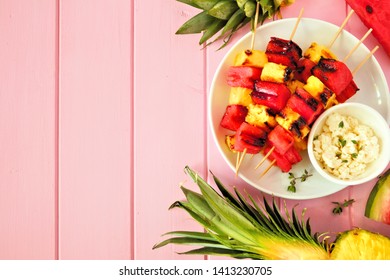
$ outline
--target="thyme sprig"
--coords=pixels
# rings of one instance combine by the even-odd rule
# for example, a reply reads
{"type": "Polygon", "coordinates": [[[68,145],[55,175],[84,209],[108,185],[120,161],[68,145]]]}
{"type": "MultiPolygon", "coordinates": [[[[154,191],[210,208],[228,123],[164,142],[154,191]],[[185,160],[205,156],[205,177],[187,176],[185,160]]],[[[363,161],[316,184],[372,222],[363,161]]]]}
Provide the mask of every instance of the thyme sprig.
{"type": "Polygon", "coordinates": [[[290,172],[289,171],[289,176],[288,178],[290,179],[290,183],[287,189],[288,191],[296,193],[296,186],[297,180],[301,180],[299,181],[302,182],[306,181],[308,177],[312,176],[314,174],[309,174],[309,172],[305,169],[302,175],[298,177],[295,177],[294,173],[290,172]]]}
{"type": "Polygon", "coordinates": [[[335,215],[340,215],[342,213],[343,209],[344,208],[349,207],[353,203],[356,201],[353,199],[346,200],[345,198],[344,202],[340,203],[341,202],[331,202],[337,206],[334,209],[333,207],[332,213],[335,215]]]}

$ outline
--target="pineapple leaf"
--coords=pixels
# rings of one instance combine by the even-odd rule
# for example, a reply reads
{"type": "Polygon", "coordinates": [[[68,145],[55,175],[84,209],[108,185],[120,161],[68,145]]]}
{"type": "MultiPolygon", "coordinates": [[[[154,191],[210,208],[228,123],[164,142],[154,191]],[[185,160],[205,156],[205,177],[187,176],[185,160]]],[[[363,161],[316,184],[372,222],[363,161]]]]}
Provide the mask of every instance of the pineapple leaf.
{"type": "Polygon", "coordinates": [[[219,189],[219,193],[193,170],[187,166],[185,171],[199,187],[200,193],[194,192],[185,188],[181,187],[187,201],[176,201],[170,208],[178,207],[183,209],[198,222],[203,226],[206,232],[175,231],[166,234],[173,236],[157,244],[152,248],[159,248],[168,244],[193,245],[201,248],[182,253],[186,254],[227,255],[237,258],[267,259],[306,258],[327,258],[329,250],[324,241],[320,242],[318,234],[311,236],[310,220],[304,221],[304,210],[299,220],[293,207],[292,218],[285,207],[287,219],[283,217],[274,197],[271,204],[263,197],[264,207],[260,207],[249,194],[247,200],[236,188],[234,197],[213,173],[214,181],[219,189]]]}
{"type": "Polygon", "coordinates": [[[199,13],[184,23],[176,32],[176,34],[189,34],[200,33],[208,28],[215,20],[215,18],[211,16],[206,12],[208,11],[204,11],[199,13]]]}
{"type": "Polygon", "coordinates": [[[194,2],[197,2],[194,0],[177,0],[175,1],[181,2],[188,5],[192,6],[196,8],[200,8],[198,9],[202,8],[194,2]]]}
{"type": "Polygon", "coordinates": [[[220,0],[210,9],[208,10],[208,14],[216,18],[227,21],[239,8],[236,2],[235,1],[227,0],[220,0]]]}
{"type": "Polygon", "coordinates": [[[211,9],[219,0],[192,0],[193,3],[200,8],[207,11],[211,9]]]}
{"type": "Polygon", "coordinates": [[[204,32],[199,42],[199,45],[201,45],[211,38],[223,28],[226,22],[225,20],[221,20],[216,18],[214,18],[214,20],[207,28],[204,32]]]}
{"type": "Polygon", "coordinates": [[[219,38],[223,36],[229,31],[234,30],[232,31],[236,30],[239,25],[244,21],[246,17],[244,12],[240,9],[238,9],[228,20],[222,31],[220,36],[219,37],[219,38]]]}
{"type": "Polygon", "coordinates": [[[173,204],[172,205],[170,208],[171,209],[174,207],[178,207],[184,210],[195,220],[203,226],[203,227],[218,233],[222,235],[224,234],[223,231],[221,231],[212,224],[209,220],[205,219],[205,217],[201,215],[203,214],[198,214],[191,204],[184,202],[183,202],[178,201],[173,204]]]}
{"type": "Polygon", "coordinates": [[[262,259],[260,255],[241,251],[239,250],[225,249],[221,248],[217,248],[203,247],[205,248],[201,248],[192,250],[185,252],[180,253],[180,254],[193,255],[205,255],[224,256],[231,257],[239,259],[244,259],[248,258],[255,259],[262,259]]]}
{"type": "Polygon", "coordinates": [[[218,40],[223,40],[223,44],[217,49],[219,50],[226,46],[234,34],[240,29],[251,22],[251,30],[255,29],[254,23],[255,19],[257,2],[260,4],[261,8],[258,13],[258,24],[262,25],[267,18],[275,18],[276,15],[281,17],[281,13],[280,9],[285,6],[293,4],[295,0],[176,0],[202,10],[202,12],[185,22],[175,34],[186,34],[203,33],[199,43],[201,45],[210,39],[221,30],[219,35],[214,37],[212,41],[207,43],[204,48],[218,40]]]}
{"type": "Polygon", "coordinates": [[[211,172],[211,174],[215,183],[219,190],[225,198],[232,202],[232,203],[238,207],[240,207],[240,204],[226,188],[216,176],[211,172]]]}
{"type": "Polygon", "coordinates": [[[198,185],[204,198],[206,199],[210,206],[215,212],[219,217],[221,222],[226,224],[230,230],[230,234],[229,235],[240,240],[249,244],[254,244],[255,239],[259,232],[250,219],[248,219],[248,215],[244,215],[246,213],[225,199],[220,195],[217,192],[192,170],[188,168],[187,171],[192,178],[198,185]]]}
{"type": "Polygon", "coordinates": [[[209,233],[203,232],[185,231],[172,231],[164,234],[163,236],[169,235],[173,235],[179,237],[184,237],[197,238],[203,240],[211,240],[211,241],[215,240],[209,233]]]}
{"type": "Polygon", "coordinates": [[[177,244],[181,245],[198,246],[206,246],[216,248],[226,248],[218,242],[214,240],[206,240],[200,239],[196,237],[193,238],[189,237],[174,237],[165,240],[155,245],[154,245],[152,249],[156,249],[160,248],[169,244],[177,244]]]}

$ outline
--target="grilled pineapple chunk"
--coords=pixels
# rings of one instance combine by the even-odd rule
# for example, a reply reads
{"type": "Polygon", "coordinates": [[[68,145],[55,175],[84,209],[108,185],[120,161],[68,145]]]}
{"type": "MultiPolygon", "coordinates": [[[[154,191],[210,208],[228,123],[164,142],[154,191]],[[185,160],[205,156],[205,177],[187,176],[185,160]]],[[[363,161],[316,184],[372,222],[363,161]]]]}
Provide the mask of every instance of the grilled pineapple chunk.
{"type": "Polygon", "coordinates": [[[284,65],[271,62],[269,62],[264,65],[261,75],[261,80],[264,81],[274,82],[279,83],[283,83],[290,79],[289,78],[289,77],[291,73],[291,69],[284,65]]]}
{"type": "Polygon", "coordinates": [[[309,127],[300,115],[289,107],[285,107],[275,118],[276,122],[288,131],[292,132],[293,137],[296,142],[300,142],[303,141],[310,131],[309,127]]]}
{"type": "Polygon", "coordinates": [[[313,42],[308,49],[304,52],[304,56],[317,64],[321,58],[321,57],[326,58],[337,59],[336,55],[332,53],[329,49],[322,45],[318,45],[317,43],[313,42]]]}
{"type": "Polygon", "coordinates": [[[231,152],[237,152],[234,149],[235,138],[234,135],[226,135],[225,140],[225,142],[227,146],[231,152]]]}
{"type": "Polygon", "coordinates": [[[264,66],[268,61],[267,55],[263,51],[257,50],[246,50],[237,54],[234,63],[235,66],[250,66],[254,67],[263,68],[264,66]]]}
{"type": "Polygon", "coordinates": [[[248,109],[248,113],[245,120],[248,123],[252,125],[264,128],[275,127],[276,125],[275,117],[271,114],[270,113],[270,109],[266,106],[258,104],[249,104],[248,109]]]}
{"type": "Polygon", "coordinates": [[[302,88],[305,84],[302,82],[298,80],[294,79],[290,80],[289,79],[286,83],[287,86],[291,93],[294,94],[297,88],[302,88]]]}
{"type": "Polygon", "coordinates": [[[321,80],[320,80],[316,77],[312,75],[307,79],[307,83],[303,86],[304,89],[312,95],[315,99],[323,104],[325,109],[327,109],[334,105],[338,103],[336,97],[335,93],[334,93],[323,84],[321,80]]]}
{"type": "Polygon", "coordinates": [[[229,100],[229,104],[235,104],[240,105],[247,106],[252,103],[251,93],[252,91],[251,89],[239,87],[232,87],[230,91],[229,100]]]}

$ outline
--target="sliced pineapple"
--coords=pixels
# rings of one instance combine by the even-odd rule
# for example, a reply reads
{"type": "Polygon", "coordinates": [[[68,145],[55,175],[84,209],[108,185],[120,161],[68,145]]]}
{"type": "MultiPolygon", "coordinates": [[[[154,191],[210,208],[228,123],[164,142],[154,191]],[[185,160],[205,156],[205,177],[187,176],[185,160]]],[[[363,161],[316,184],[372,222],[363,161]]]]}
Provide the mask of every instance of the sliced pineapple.
{"type": "Polygon", "coordinates": [[[283,83],[290,79],[291,69],[284,65],[271,62],[269,62],[264,65],[261,75],[261,80],[264,81],[274,82],[279,83],[283,83]]]}
{"type": "Polygon", "coordinates": [[[342,233],[338,236],[336,240],[331,254],[331,258],[335,260],[390,260],[390,239],[382,235],[357,228],[357,229],[350,230],[342,233]]]}
{"type": "Polygon", "coordinates": [[[268,61],[267,55],[266,55],[264,51],[256,50],[246,50],[237,54],[234,63],[235,66],[250,66],[254,67],[263,68],[264,66],[268,61]]]}
{"type": "Polygon", "coordinates": [[[317,64],[321,58],[321,57],[326,58],[337,59],[336,55],[333,53],[326,47],[322,45],[316,44],[318,43],[313,42],[308,49],[304,52],[304,56],[317,64]]]}
{"type": "Polygon", "coordinates": [[[248,109],[248,113],[245,120],[246,122],[255,126],[261,127],[264,128],[275,127],[276,125],[275,117],[271,114],[270,113],[270,109],[266,106],[258,104],[249,104],[248,109]]]}
{"type": "Polygon", "coordinates": [[[303,86],[304,89],[312,95],[315,99],[323,104],[325,109],[327,109],[336,104],[338,104],[335,93],[334,93],[323,84],[321,80],[316,77],[312,75],[307,79],[307,83],[303,86]]]}
{"type": "Polygon", "coordinates": [[[252,91],[251,89],[239,87],[232,87],[230,91],[229,100],[229,104],[235,104],[240,105],[247,106],[252,103],[251,93],[252,91]]]}

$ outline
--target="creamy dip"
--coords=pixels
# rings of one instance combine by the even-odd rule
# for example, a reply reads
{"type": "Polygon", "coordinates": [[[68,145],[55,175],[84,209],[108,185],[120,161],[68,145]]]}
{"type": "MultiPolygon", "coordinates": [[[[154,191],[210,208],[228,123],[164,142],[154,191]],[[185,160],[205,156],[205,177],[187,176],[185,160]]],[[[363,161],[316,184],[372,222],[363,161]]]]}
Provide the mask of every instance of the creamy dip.
{"type": "Polygon", "coordinates": [[[378,158],[380,148],[378,139],[371,128],[366,125],[362,124],[355,118],[337,113],[333,113],[327,118],[323,127],[319,134],[314,137],[313,144],[313,148],[314,156],[323,168],[330,173],[341,179],[354,179],[364,172],[368,164],[378,158]]]}

